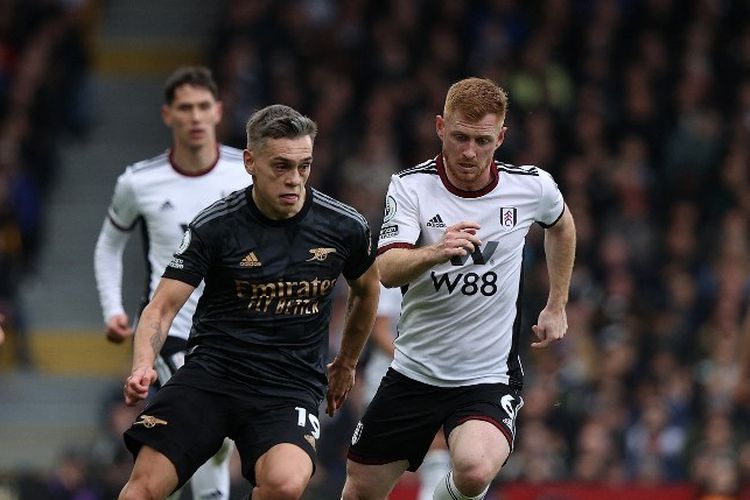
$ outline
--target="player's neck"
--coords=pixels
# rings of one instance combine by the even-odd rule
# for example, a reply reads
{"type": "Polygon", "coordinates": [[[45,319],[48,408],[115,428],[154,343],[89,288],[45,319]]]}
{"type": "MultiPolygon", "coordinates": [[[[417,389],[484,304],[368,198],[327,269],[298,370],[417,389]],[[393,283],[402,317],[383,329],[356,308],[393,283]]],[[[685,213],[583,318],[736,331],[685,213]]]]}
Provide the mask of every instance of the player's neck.
{"type": "Polygon", "coordinates": [[[171,156],[172,161],[177,169],[192,174],[198,174],[211,169],[217,163],[219,152],[217,143],[213,143],[197,148],[191,148],[183,145],[175,144],[172,149],[171,156]]]}

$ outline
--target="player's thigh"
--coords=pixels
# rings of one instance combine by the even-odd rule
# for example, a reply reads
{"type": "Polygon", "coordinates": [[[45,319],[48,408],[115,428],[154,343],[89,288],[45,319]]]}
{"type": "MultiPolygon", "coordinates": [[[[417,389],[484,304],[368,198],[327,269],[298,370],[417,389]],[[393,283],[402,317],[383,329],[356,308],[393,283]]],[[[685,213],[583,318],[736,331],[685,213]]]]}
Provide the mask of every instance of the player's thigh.
{"type": "Polygon", "coordinates": [[[169,458],[148,446],[142,446],[138,452],[130,478],[123,492],[124,498],[136,498],[151,495],[158,498],[164,498],[176,489],[179,481],[176,468],[169,458]]]}
{"type": "Polygon", "coordinates": [[[463,389],[455,412],[449,416],[444,427],[453,463],[455,468],[479,467],[499,470],[512,451],[516,433],[516,418],[523,401],[518,392],[503,384],[484,384],[463,389]]]}
{"type": "Polygon", "coordinates": [[[388,496],[400,477],[407,470],[409,463],[406,459],[379,465],[369,465],[347,460],[347,476],[342,495],[343,500],[382,500],[388,496]]]}
{"type": "Polygon", "coordinates": [[[289,450],[289,456],[297,457],[302,465],[299,469],[307,479],[315,473],[316,449],[321,430],[316,406],[311,403],[288,402],[259,397],[255,397],[240,409],[237,415],[232,420],[230,437],[234,440],[242,461],[242,473],[252,484],[259,485],[262,478],[256,476],[261,458],[265,463],[270,455],[271,459],[277,455],[276,451],[281,450],[284,457],[289,450]],[[281,444],[293,445],[296,449],[284,447],[273,449],[281,444]]]}
{"type": "Polygon", "coordinates": [[[391,369],[387,373],[370,405],[355,429],[348,457],[351,461],[366,465],[381,465],[406,459],[409,463],[407,470],[415,471],[422,462],[426,453],[445,417],[450,411],[450,389],[434,387],[410,379],[391,369]]]}
{"type": "Polygon", "coordinates": [[[168,384],[160,389],[124,435],[126,446],[136,457],[143,446],[148,446],[168,458],[174,466],[181,486],[191,477],[194,471],[220,449],[227,431],[226,424],[227,398],[186,385],[168,384]]]}

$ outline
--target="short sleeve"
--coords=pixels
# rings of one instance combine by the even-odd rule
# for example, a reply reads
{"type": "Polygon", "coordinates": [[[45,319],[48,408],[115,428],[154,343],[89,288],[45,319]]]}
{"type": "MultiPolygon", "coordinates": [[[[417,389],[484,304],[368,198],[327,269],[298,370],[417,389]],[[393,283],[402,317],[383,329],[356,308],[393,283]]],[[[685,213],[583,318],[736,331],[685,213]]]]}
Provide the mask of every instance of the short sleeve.
{"type": "Polygon", "coordinates": [[[413,246],[419,238],[421,232],[418,215],[418,209],[415,203],[415,196],[410,196],[402,178],[393,175],[386,195],[384,217],[380,232],[378,246],[379,251],[395,245],[413,246]]]}
{"type": "Polygon", "coordinates": [[[108,217],[113,224],[119,229],[123,231],[129,231],[133,229],[137,220],[141,215],[134,189],[132,183],[132,176],[128,170],[118,178],[110,205],[108,209],[108,217]]]}
{"type": "Polygon", "coordinates": [[[541,184],[541,193],[539,205],[535,220],[543,227],[547,228],[555,224],[563,214],[565,205],[563,197],[556,183],[550,174],[543,170],[539,169],[539,177],[541,184]]]}
{"type": "Polygon", "coordinates": [[[351,239],[351,251],[342,271],[342,273],[346,279],[351,280],[359,278],[364,272],[368,270],[375,260],[375,252],[373,248],[371,232],[369,226],[364,218],[360,216],[353,232],[353,236],[351,239]]]}
{"type": "Polygon", "coordinates": [[[179,246],[164,271],[163,277],[179,280],[195,287],[199,285],[206,274],[213,259],[213,247],[206,242],[212,241],[211,235],[207,234],[210,226],[206,224],[196,227],[191,223],[188,227],[179,246]]]}

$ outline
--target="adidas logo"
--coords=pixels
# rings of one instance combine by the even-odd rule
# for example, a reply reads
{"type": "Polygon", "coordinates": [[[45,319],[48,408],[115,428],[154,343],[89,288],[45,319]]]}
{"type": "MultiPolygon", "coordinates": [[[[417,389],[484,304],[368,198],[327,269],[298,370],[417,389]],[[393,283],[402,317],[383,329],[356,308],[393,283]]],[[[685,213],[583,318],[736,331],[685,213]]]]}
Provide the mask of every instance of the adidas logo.
{"type": "Polygon", "coordinates": [[[160,207],[160,211],[169,210],[174,208],[173,204],[168,200],[167,200],[163,202],[163,203],[160,207]]]}
{"type": "Polygon", "coordinates": [[[447,226],[446,225],[439,214],[436,214],[435,216],[430,219],[429,220],[426,224],[427,227],[443,228],[447,226]]]}
{"type": "Polygon", "coordinates": [[[255,254],[254,252],[250,252],[241,260],[240,265],[242,267],[260,267],[262,264],[255,254]]]}

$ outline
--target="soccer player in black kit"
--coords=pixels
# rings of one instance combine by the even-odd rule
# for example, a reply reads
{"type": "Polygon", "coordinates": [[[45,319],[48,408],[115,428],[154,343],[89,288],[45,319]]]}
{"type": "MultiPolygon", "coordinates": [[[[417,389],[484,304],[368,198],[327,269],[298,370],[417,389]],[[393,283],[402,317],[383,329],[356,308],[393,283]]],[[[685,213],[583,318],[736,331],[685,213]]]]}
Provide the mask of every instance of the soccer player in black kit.
{"type": "Polygon", "coordinates": [[[234,440],[241,456],[243,474],[254,486],[251,499],[299,499],[314,471],[315,447],[321,430],[316,410],[325,396],[329,416],[341,406],[353,384],[357,361],[374,321],[379,291],[379,279],[367,221],[355,210],[305,185],[311,169],[316,123],[287,106],[273,105],[255,112],[247,123],[247,149],[243,152],[246,171],[253,176],[253,186],[233,193],[205,209],[191,222],[149,305],[144,309],[135,334],[133,367],[123,389],[126,402],[131,405],[145,398],[157,375],[152,366],[176,313],[202,279],[206,287],[194,314],[186,363],[153,398],[124,436],[126,444],[136,458],[132,475],[120,494],[121,499],[164,498],[190,478],[192,472],[219,449],[225,436],[234,440]],[[325,369],[332,295],[336,281],[343,275],[350,287],[344,331],[339,353],[325,369]]]}

